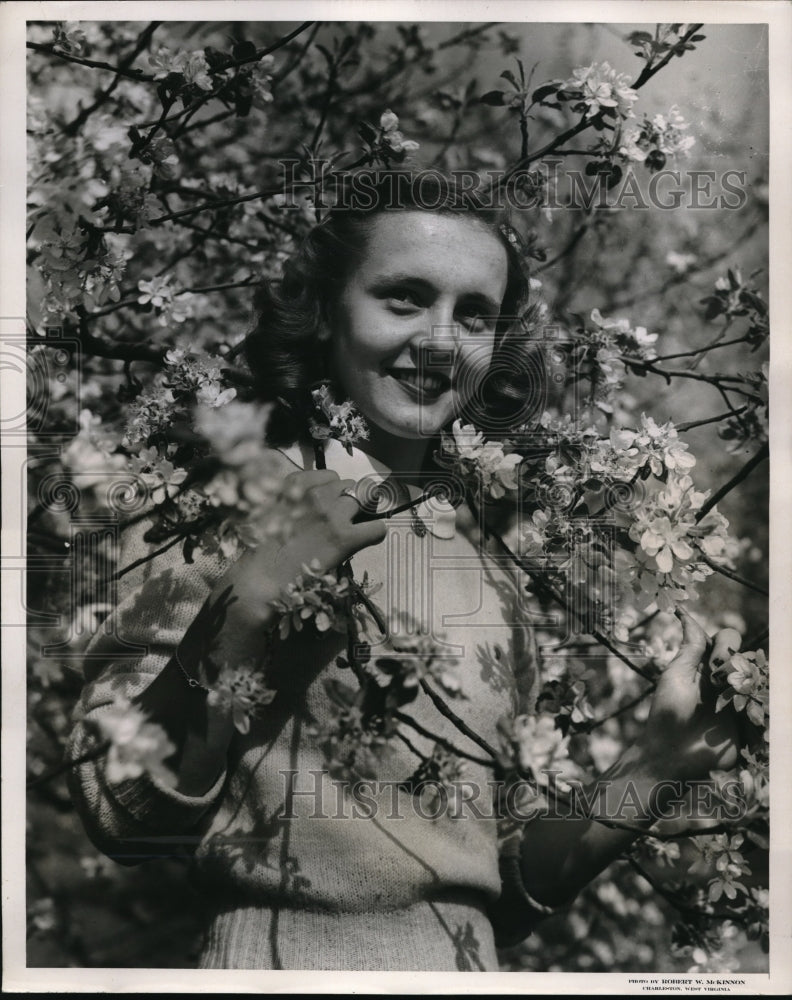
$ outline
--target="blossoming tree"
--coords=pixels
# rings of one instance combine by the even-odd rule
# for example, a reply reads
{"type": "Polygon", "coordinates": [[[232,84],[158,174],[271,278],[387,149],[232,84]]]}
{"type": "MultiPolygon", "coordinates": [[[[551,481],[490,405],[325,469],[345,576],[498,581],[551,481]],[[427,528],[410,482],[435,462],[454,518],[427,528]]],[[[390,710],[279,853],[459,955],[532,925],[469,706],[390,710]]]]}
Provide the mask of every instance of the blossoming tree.
{"type": "MultiPolygon", "coordinates": [[[[766,208],[758,175],[735,211],[721,208],[706,234],[666,204],[631,213],[633,200],[668,168],[690,162],[707,129],[695,136],[681,107],[641,111],[642,95],[654,78],[685,65],[709,33],[699,25],[671,24],[625,32],[615,55],[542,79],[542,64],[526,70],[526,40],[501,25],[276,25],[83,22],[31,25],[29,39],[29,362],[43,414],[31,422],[30,553],[42,557],[30,572],[31,933],[46,961],[48,932],[61,928],[64,963],[109,963],[121,953],[89,946],[74,917],[81,896],[44,862],[51,817],[72,820],[60,758],[79,684],[79,655],[111,606],[114,582],[136,567],[116,563],[117,531],[152,513],[151,557],[178,545],[187,563],[200,546],[232,555],[259,541],[253,524],[285,538],[301,508],[260,446],[270,409],[252,401],[239,347],[250,324],[251,288],[278,270],[308,228],[323,216],[334,177],[371,165],[472,171],[485,194],[509,196],[518,205],[510,235],[531,272],[535,304],[523,321],[542,372],[531,417],[509,436],[458,419],[436,455],[483,517],[497,546],[523,571],[536,611],[543,674],[533,712],[503,721],[498,747],[472,734],[485,760],[510,780],[562,801],[576,782],[607,767],[641,727],[656,680],[681,643],[675,609],[688,606],[710,630],[726,623],[745,633],[744,650],[714,667],[719,707],[745,719],[746,742],[736,769],[712,774],[711,795],[719,820],[661,821],[584,893],[573,912],[550,919],[527,943],[502,955],[505,968],[579,970],[625,968],[730,969],[767,938],[767,747],[768,681],[762,525],[743,538],[751,509],[766,501],[768,318],[760,280],[766,208]],[[77,541],[110,514],[109,540],[73,571],[77,541]],[[563,183],[572,176],[584,203],[564,201],[563,183]],[[496,61],[505,67],[494,90],[488,85],[496,61]],[[737,531],[720,508],[730,505],[737,531]]],[[[329,692],[337,707],[334,725],[318,733],[332,774],[362,776],[409,718],[401,710],[423,688],[449,720],[465,684],[427,641],[403,644],[399,660],[357,654],[361,608],[375,613],[377,581],[355,580],[349,565],[327,576],[308,565],[277,602],[282,640],[294,629],[339,630],[349,635],[350,684],[329,692]]],[[[168,736],[135,705],[120,699],[98,733],[110,782],[149,772],[169,781],[168,736]]],[[[304,414],[319,457],[331,436],[350,447],[367,432],[355,408],[320,385],[304,414]]],[[[241,732],[273,697],[256,663],[224,668],[209,697],[228,705],[241,732]]],[[[152,884],[125,882],[73,835],[68,848],[85,878],[119,881],[133,926],[136,908],[159,907],[152,884]]],[[[452,785],[463,759],[440,740],[420,772],[452,785]]]]}

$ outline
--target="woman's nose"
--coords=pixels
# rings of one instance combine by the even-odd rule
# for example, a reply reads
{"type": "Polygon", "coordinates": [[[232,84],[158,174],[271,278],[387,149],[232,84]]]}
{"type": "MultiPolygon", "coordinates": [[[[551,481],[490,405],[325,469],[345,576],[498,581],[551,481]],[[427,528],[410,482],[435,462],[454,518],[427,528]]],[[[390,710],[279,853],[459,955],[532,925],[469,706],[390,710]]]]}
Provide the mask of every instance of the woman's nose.
{"type": "Polygon", "coordinates": [[[455,320],[453,303],[447,303],[440,300],[427,309],[423,310],[412,332],[411,343],[418,348],[425,346],[437,346],[443,343],[447,345],[453,345],[458,342],[460,329],[458,324],[455,320]]]}

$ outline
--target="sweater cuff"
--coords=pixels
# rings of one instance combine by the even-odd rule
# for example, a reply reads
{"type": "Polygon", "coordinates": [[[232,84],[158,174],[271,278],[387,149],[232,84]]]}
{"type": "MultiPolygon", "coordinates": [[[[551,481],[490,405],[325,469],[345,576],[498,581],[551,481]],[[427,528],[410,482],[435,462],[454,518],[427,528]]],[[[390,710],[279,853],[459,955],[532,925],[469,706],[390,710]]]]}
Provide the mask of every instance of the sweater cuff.
{"type": "Polygon", "coordinates": [[[188,796],[165,784],[148,772],[135,779],[129,779],[108,786],[110,793],[123,808],[142,824],[150,828],[154,826],[160,830],[175,835],[193,827],[218,798],[226,779],[225,768],[210,789],[201,796],[188,796]]]}
{"type": "Polygon", "coordinates": [[[522,834],[516,831],[499,844],[499,861],[502,890],[501,895],[491,914],[497,946],[502,948],[516,945],[530,935],[535,925],[544,918],[563,910],[565,906],[549,906],[534,899],[525,889],[521,869],[522,834]]]}

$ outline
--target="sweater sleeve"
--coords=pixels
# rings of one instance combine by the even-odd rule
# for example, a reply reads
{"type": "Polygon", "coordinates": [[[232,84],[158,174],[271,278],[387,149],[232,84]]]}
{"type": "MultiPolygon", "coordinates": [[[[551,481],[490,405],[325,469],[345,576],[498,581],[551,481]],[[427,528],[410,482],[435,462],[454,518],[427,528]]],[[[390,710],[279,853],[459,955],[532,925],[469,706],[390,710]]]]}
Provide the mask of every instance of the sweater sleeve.
{"type": "MultiPolygon", "coordinates": [[[[530,935],[540,921],[561,909],[548,906],[533,899],[526,890],[521,871],[521,857],[524,824],[520,824],[516,830],[514,821],[505,816],[498,824],[502,827],[498,848],[501,895],[491,908],[489,915],[494,928],[496,945],[502,948],[516,945],[530,935]]],[[[513,631],[515,702],[516,714],[533,714],[540,685],[538,649],[533,629],[528,626],[515,626],[513,631]]]]}
{"type": "MultiPolygon", "coordinates": [[[[84,662],[86,682],[73,716],[74,723],[66,751],[67,760],[74,762],[69,772],[69,786],[74,805],[91,840],[102,852],[122,863],[131,864],[162,854],[183,853],[200,839],[190,833],[219,797],[226,777],[224,772],[206,793],[197,797],[185,796],[148,774],[118,782],[108,781],[104,757],[79,763],[99,742],[96,723],[120,696],[132,700],[144,690],[171,659],[189,624],[195,619],[217,579],[227,570],[227,562],[218,554],[197,551],[193,564],[185,564],[180,545],[124,575],[121,600],[89,645],[84,662]]],[[[121,567],[129,566],[152,551],[142,538],[148,525],[144,522],[130,531],[122,544],[121,567]]]]}

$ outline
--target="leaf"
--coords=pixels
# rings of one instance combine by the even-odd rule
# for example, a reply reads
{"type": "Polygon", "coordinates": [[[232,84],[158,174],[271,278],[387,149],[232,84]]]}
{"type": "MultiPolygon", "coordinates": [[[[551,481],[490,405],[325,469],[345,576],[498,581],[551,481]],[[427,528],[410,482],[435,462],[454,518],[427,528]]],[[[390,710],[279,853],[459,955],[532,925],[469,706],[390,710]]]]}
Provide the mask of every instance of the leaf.
{"type": "Polygon", "coordinates": [[[479,102],[491,106],[503,106],[505,103],[505,95],[502,91],[494,90],[479,97],[479,102]]]}
{"type": "Polygon", "coordinates": [[[558,88],[558,82],[549,82],[534,90],[531,96],[533,102],[541,101],[548,96],[557,92],[558,88]]]}
{"type": "Polygon", "coordinates": [[[190,564],[194,563],[193,555],[196,544],[196,540],[194,536],[187,536],[183,544],[182,552],[185,563],[190,564]]]}
{"type": "Polygon", "coordinates": [[[764,850],[768,850],[770,846],[769,837],[759,831],[749,828],[745,830],[745,832],[748,839],[759,847],[764,850]]]}
{"type": "Polygon", "coordinates": [[[330,678],[326,678],[324,682],[324,686],[328,695],[335,704],[342,708],[349,708],[355,706],[357,693],[355,689],[340,681],[330,678]]]}
{"type": "Polygon", "coordinates": [[[507,69],[503,71],[499,76],[511,83],[515,90],[519,91],[520,89],[516,79],[511,71],[507,69]]]}
{"type": "Polygon", "coordinates": [[[248,40],[240,40],[233,45],[232,54],[235,60],[241,60],[252,59],[256,56],[257,48],[255,44],[248,40]]]}

